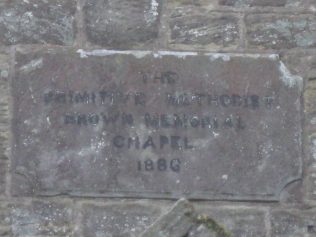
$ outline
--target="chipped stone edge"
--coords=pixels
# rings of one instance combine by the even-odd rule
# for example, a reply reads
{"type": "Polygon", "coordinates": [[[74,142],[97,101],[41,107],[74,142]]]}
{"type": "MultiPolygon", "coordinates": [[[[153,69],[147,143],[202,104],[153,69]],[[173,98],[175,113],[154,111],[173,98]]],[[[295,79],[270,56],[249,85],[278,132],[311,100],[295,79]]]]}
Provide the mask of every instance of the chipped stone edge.
{"type": "MultiPolygon", "coordinates": [[[[279,68],[280,78],[284,85],[290,89],[296,88],[302,97],[302,91],[303,93],[304,84],[304,80],[302,76],[292,74],[291,72],[285,64],[281,59],[278,60],[279,64],[279,68]]],[[[304,137],[303,130],[303,125],[302,120],[300,124],[299,122],[300,127],[299,142],[297,145],[299,146],[300,156],[297,158],[299,161],[298,173],[290,178],[286,180],[280,185],[279,192],[277,195],[280,199],[282,192],[288,188],[290,186],[295,183],[303,180],[303,149],[303,145],[302,138],[304,137]]],[[[300,96],[299,100],[301,105],[299,109],[298,108],[301,121],[303,116],[302,103],[302,99],[300,96]]]]}
{"type": "Polygon", "coordinates": [[[279,61],[279,70],[281,74],[281,79],[285,85],[289,87],[290,88],[296,87],[297,85],[300,90],[303,90],[303,78],[297,75],[293,75],[290,71],[285,65],[282,61],[279,61]]]}
{"type": "Polygon", "coordinates": [[[43,58],[38,58],[40,59],[36,59],[29,62],[28,64],[24,65],[18,69],[21,71],[21,72],[26,74],[29,73],[34,70],[41,68],[43,65],[43,58]]]}
{"type": "Polygon", "coordinates": [[[90,51],[86,51],[82,49],[78,49],[76,53],[79,53],[81,58],[86,58],[90,56],[102,57],[106,56],[117,55],[132,55],[139,59],[144,57],[150,55],[154,56],[154,58],[161,58],[164,56],[172,56],[184,59],[188,56],[209,56],[210,61],[221,60],[226,62],[231,60],[231,57],[243,57],[256,59],[261,58],[267,58],[273,61],[279,61],[279,71],[281,74],[281,80],[287,87],[292,88],[296,86],[301,90],[303,89],[303,78],[297,75],[293,75],[290,71],[280,59],[279,54],[252,54],[248,53],[244,54],[240,53],[202,53],[190,51],[145,51],[129,50],[123,51],[117,50],[97,49],[90,51]]]}
{"type": "MultiPolygon", "coordinates": [[[[264,58],[279,62],[279,71],[281,74],[281,80],[287,87],[292,88],[296,86],[302,91],[303,89],[303,78],[300,76],[292,74],[285,64],[280,60],[280,56],[277,54],[270,54],[232,53],[207,53],[203,52],[183,51],[151,51],[147,50],[143,51],[139,50],[118,50],[98,49],[87,51],[79,48],[76,52],[80,55],[80,58],[97,57],[104,57],[114,55],[131,55],[138,59],[143,58],[147,56],[152,56],[155,58],[161,58],[164,56],[173,56],[182,59],[184,59],[189,56],[205,56],[209,57],[209,60],[212,61],[221,60],[226,62],[230,61],[232,57],[236,57],[251,58],[255,59],[264,58]]],[[[31,61],[29,65],[23,65],[26,67],[21,67],[20,70],[21,72],[26,73],[41,67],[43,63],[42,59],[38,59],[38,61],[31,61]]]]}

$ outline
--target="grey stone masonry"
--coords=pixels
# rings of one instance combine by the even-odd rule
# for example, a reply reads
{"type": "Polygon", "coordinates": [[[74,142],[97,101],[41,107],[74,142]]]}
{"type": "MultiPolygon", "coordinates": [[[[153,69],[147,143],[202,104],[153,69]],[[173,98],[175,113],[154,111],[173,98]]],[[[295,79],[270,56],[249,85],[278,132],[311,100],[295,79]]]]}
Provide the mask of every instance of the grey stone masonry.
{"type": "Polygon", "coordinates": [[[311,210],[302,212],[298,212],[297,210],[273,210],[271,214],[271,226],[272,230],[271,232],[271,236],[276,237],[293,237],[302,236],[311,237],[316,236],[316,214],[315,210],[311,210]]]}
{"type": "Polygon", "coordinates": [[[10,63],[9,58],[9,53],[5,49],[0,49],[0,92],[1,96],[0,103],[0,196],[4,195],[6,190],[6,176],[8,168],[8,162],[9,142],[9,133],[8,133],[10,125],[9,124],[9,66],[10,63]]]}
{"type": "Polygon", "coordinates": [[[306,1],[304,0],[219,0],[220,5],[228,6],[243,7],[247,6],[252,7],[256,6],[257,7],[298,7],[303,5],[306,1]]]}
{"type": "Polygon", "coordinates": [[[144,203],[126,202],[122,203],[118,202],[110,202],[104,206],[102,203],[90,204],[83,204],[82,207],[82,225],[80,225],[82,230],[82,236],[85,237],[106,236],[113,237],[119,236],[126,237],[139,237],[141,233],[149,226],[160,216],[162,211],[160,207],[155,205],[147,205],[144,203]]]}
{"type": "Polygon", "coordinates": [[[247,39],[249,48],[276,49],[288,49],[300,47],[303,48],[311,48],[316,46],[316,19],[315,15],[302,15],[298,16],[292,15],[277,15],[255,14],[246,15],[247,39]]]}
{"type": "Polygon", "coordinates": [[[197,49],[210,48],[218,49],[221,48],[235,48],[239,45],[240,31],[238,16],[233,14],[225,14],[218,12],[213,12],[209,10],[213,5],[204,4],[201,6],[197,6],[193,4],[184,4],[187,2],[180,1],[180,3],[176,1],[172,1],[168,6],[168,13],[170,18],[168,21],[170,34],[169,39],[169,48],[182,48],[187,49],[191,46],[197,49]]]}
{"type": "Polygon", "coordinates": [[[17,0],[5,0],[0,2],[0,43],[7,45],[24,44],[45,44],[68,45],[73,45],[76,30],[74,21],[76,9],[76,0],[69,0],[65,1],[61,0],[52,0],[48,1],[44,0],[29,0],[25,1],[17,0]]]}
{"type": "Polygon", "coordinates": [[[159,197],[177,198],[186,197],[219,200],[279,200],[280,192],[291,182],[300,179],[302,162],[300,152],[300,120],[302,78],[291,74],[277,55],[200,54],[191,52],[183,53],[142,51],[118,52],[107,50],[84,51],[69,49],[43,50],[29,52],[17,51],[14,77],[11,84],[12,93],[20,96],[13,99],[12,156],[12,191],[15,196],[26,195],[30,196],[66,194],[74,196],[159,197]],[[159,90],[149,84],[156,84],[160,73],[163,85],[168,79],[172,86],[162,86],[159,90]],[[265,72],[259,81],[255,80],[259,72],[265,72]],[[156,124],[156,113],[162,114],[156,124]],[[126,113],[132,118],[126,121],[126,113]]]}
{"type": "Polygon", "coordinates": [[[316,0],[0,0],[0,237],[316,237],[316,0]]]}
{"type": "Polygon", "coordinates": [[[162,0],[110,0],[106,1],[102,0],[87,0],[84,8],[85,26],[88,39],[91,43],[109,48],[127,48],[140,46],[142,44],[151,44],[158,36],[158,26],[160,15],[162,0]]]}
{"type": "Polygon", "coordinates": [[[9,126],[9,68],[10,60],[9,53],[4,50],[0,50],[0,92],[1,96],[0,105],[0,159],[7,159],[7,155],[9,147],[8,148],[9,132],[8,134],[9,126]]]}
{"type": "Polygon", "coordinates": [[[4,221],[9,220],[11,228],[9,229],[13,236],[56,236],[73,236],[74,226],[72,223],[73,219],[72,211],[70,203],[59,203],[52,201],[35,201],[35,200],[29,203],[16,203],[8,205],[9,211],[9,216],[5,217],[4,221]]]}
{"type": "Polygon", "coordinates": [[[0,208],[0,236],[12,236],[11,226],[10,219],[10,208],[8,203],[2,202],[1,201],[0,208]]]}
{"type": "Polygon", "coordinates": [[[179,200],[169,212],[160,217],[157,221],[150,226],[140,237],[182,237],[186,235],[189,231],[195,224],[194,219],[196,219],[192,204],[185,200],[179,200]]]}
{"type": "Polygon", "coordinates": [[[0,160],[0,196],[5,194],[6,188],[6,177],[7,167],[8,165],[6,161],[2,160],[0,160]]]}
{"type": "Polygon", "coordinates": [[[251,237],[266,237],[266,229],[265,220],[266,210],[258,208],[253,208],[238,206],[240,207],[233,207],[235,208],[222,206],[218,208],[214,207],[209,207],[206,205],[196,205],[196,211],[201,214],[213,219],[217,223],[222,226],[234,237],[240,237],[244,236],[251,237]]]}

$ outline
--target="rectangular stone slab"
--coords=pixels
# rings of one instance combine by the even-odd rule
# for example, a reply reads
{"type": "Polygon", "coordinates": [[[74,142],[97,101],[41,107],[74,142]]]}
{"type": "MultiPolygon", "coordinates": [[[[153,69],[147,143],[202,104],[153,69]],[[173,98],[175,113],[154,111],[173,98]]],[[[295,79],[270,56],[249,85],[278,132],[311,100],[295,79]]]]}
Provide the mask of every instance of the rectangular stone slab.
{"type": "Polygon", "coordinates": [[[114,51],[104,50],[87,51],[71,49],[52,49],[36,51],[19,50],[16,55],[15,74],[12,79],[11,88],[13,101],[12,138],[12,195],[38,196],[63,194],[85,196],[164,198],[177,198],[181,197],[216,200],[278,200],[281,192],[286,185],[301,177],[301,96],[302,78],[292,75],[276,55],[202,54],[187,52],[114,51]]]}

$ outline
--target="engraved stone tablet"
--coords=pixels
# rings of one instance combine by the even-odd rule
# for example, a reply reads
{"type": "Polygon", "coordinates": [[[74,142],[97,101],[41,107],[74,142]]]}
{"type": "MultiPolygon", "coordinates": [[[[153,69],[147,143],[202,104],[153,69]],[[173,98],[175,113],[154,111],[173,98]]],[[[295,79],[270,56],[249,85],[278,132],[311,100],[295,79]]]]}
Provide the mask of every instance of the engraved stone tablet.
{"type": "Polygon", "coordinates": [[[280,193],[286,185],[301,177],[301,136],[300,101],[302,78],[292,75],[276,55],[199,54],[191,52],[112,51],[100,50],[91,51],[54,49],[45,51],[17,53],[15,72],[11,85],[13,102],[12,176],[13,194],[30,196],[63,194],[83,196],[149,197],[178,198],[184,196],[191,198],[219,200],[278,200],[280,193]]]}

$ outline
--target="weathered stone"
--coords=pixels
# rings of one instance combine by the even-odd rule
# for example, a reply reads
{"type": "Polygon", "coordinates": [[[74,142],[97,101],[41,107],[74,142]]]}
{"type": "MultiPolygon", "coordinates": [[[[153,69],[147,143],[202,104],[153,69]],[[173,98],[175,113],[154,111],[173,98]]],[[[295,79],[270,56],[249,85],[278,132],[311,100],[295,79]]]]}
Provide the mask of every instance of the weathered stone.
{"type": "Polygon", "coordinates": [[[306,162],[308,166],[307,167],[306,171],[308,175],[307,176],[308,179],[306,183],[308,192],[308,199],[312,200],[316,200],[316,134],[314,135],[312,135],[310,139],[310,144],[306,147],[308,147],[309,155],[310,159],[306,162]]]}
{"type": "Polygon", "coordinates": [[[211,12],[208,12],[202,9],[189,9],[177,8],[172,11],[169,23],[171,34],[169,42],[170,47],[179,48],[187,46],[198,48],[204,47],[211,48],[236,48],[239,44],[239,31],[238,18],[234,15],[211,12]],[[190,14],[187,14],[189,10],[190,14]]]}
{"type": "Polygon", "coordinates": [[[307,89],[304,93],[305,110],[306,113],[309,113],[316,112],[316,89],[312,88],[311,89],[307,89]]]}
{"type": "Polygon", "coordinates": [[[110,48],[128,48],[140,45],[146,43],[151,43],[158,38],[158,25],[160,16],[161,4],[161,0],[110,0],[106,1],[102,0],[88,0],[84,8],[85,16],[86,31],[88,36],[88,40],[92,43],[110,48]]]}
{"type": "Polygon", "coordinates": [[[6,186],[6,177],[7,169],[7,165],[6,161],[0,160],[0,195],[4,195],[5,194],[6,186]]]}
{"type": "Polygon", "coordinates": [[[44,0],[30,0],[26,1],[16,0],[5,0],[0,2],[0,43],[7,45],[22,44],[46,44],[69,45],[73,43],[75,36],[74,16],[76,9],[76,0],[70,0],[65,1],[61,0],[52,0],[48,1],[44,0]]]}
{"type": "Polygon", "coordinates": [[[11,237],[12,235],[12,231],[11,233],[10,229],[6,228],[0,228],[0,236],[3,237],[11,237]]]}
{"type": "Polygon", "coordinates": [[[154,205],[146,205],[134,203],[111,203],[102,206],[100,205],[87,204],[83,205],[83,221],[82,225],[83,231],[83,235],[81,236],[88,237],[102,236],[109,237],[139,237],[141,233],[149,226],[161,215],[161,208],[154,205]]]}
{"type": "Polygon", "coordinates": [[[297,210],[293,210],[276,210],[272,211],[271,216],[271,225],[272,229],[271,232],[271,236],[276,237],[300,237],[302,236],[311,237],[315,236],[316,232],[316,211],[314,210],[307,211],[297,210]]]}
{"type": "Polygon", "coordinates": [[[9,62],[10,58],[9,57],[9,53],[5,50],[0,48],[0,76],[1,82],[9,77],[9,62]]]}
{"type": "Polygon", "coordinates": [[[182,199],[175,204],[170,211],[162,216],[141,235],[141,237],[182,237],[186,235],[189,231],[195,224],[195,215],[193,207],[187,200],[182,199]]]}
{"type": "Polygon", "coordinates": [[[252,7],[256,6],[259,7],[296,7],[303,6],[303,5],[305,1],[299,0],[219,0],[219,4],[222,5],[240,7],[246,7],[244,6],[252,7]]]}
{"type": "Polygon", "coordinates": [[[0,205],[0,236],[3,237],[9,237],[13,236],[11,229],[10,222],[10,209],[8,204],[3,202],[0,205]]]}
{"type": "Polygon", "coordinates": [[[305,89],[313,88],[309,86],[313,85],[313,80],[314,76],[316,79],[316,56],[313,50],[309,50],[295,51],[293,49],[292,53],[283,53],[281,57],[283,61],[290,70],[292,74],[296,74],[300,75],[304,78],[306,78],[306,83],[305,89]]]}
{"type": "MultiPolygon", "coordinates": [[[[234,207],[211,207],[204,205],[196,206],[196,211],[203,214],[208,216],[212,220],[224,229],[226,232],[227,237],[233,236],[234,237],[264,237],[266,236],[265,216],[265,212],[256,208],[234,207]]],[[[225,235],[222,237],[226,237],[225,235]]]]}
{"type": "Polygon", "coordinates": [[[3,50],[0,50],[0,159],[7,159],[7,150],[9,147],[8,145],[10,125],[9,122],[9,79],[8,81],[9,73],[9,57],[8,53],[3,50]]]}
{"type": "Polygon", "coordinates": [[[209,9],[213,9],[216,5],[217,7],[217,1],[219,0],[170,0],[169,2],[168,0],[169,8],[169,9],[173,9],[177,8],[179,11],[180,7],[186,7],[189,11],[190,7],[194,7],[191,10],[195,7],[203,7],[209,9]]]}
{"type": "Polygon", "coordinates": [[[199,226],[195,228],[188,233],[187,237],[217,237],[217,234],[213,231],[209,230],[205,225],[199,225],[199,226]]]}
{"type": "Polygon", "coordinates": [[[283,204],[287,203],[291,204],[296,203],[301,203],[304,197],[304,195],[303,180],[301,179],[294,182],[293,182],[285,187],[280,194],[280,202],[284,203],[283,204]]]}
{"type": "Polygon", "coordinates": [[[301,164],[301,150],[300,103],[302,78],[292,75],[276,55],[263,55],[205,54],[173,52],[121,51],[98,50],[90,52],[59,49],[17,53],[16,73],[12,83],[12,90],[15,95],[13,105],[13,137],[12,190],[14,195],[49,195],[64,194],[88,196],[123,196],[180,198],[184,196],[204,199],[263,200],[279,200],[280,191],[289,183],[300,178],[301,164]]]}
{"type": "Polygon", "coordinates": [[[31,204],[16,204],[11,206],[11,227],[13,235],[14,236],[72,236],[73,231],[72,218],[72,211],[69,205],[52,202],[33,201],[31,204]]]}
{"type": "Polygon", "coordinates": [[[10,226],[10,211],[9,204],[2,202],[0,205],[0,229],[7,230],[10,226]]]}
{"type": "Polygon", "coordinates": [[[316,46],[316,17],[311,15],[302,15],[298,16],[292,15],[275,15],[255,14],[251,14],[246,17],[247,36],[248,44],[250,48],[260,48],[283,49],[288,49],[297,47],[308,48],[316,46]]]}
{"type": "Polygon", "coordinates": [[[308,202],[316,202],[316,104],[314,100],[316,99],[315,95],[316,91],[316,56],[313,55],[309,57],[312,63],[310,64],[306,74],[306,79],[304,99],[305,105],[305,134],[307,138],[305,144],[305,151],[306,156],[305,163],[306,170],[305,171],[305,189],[306,187],[305,197],[308,202]]]}

